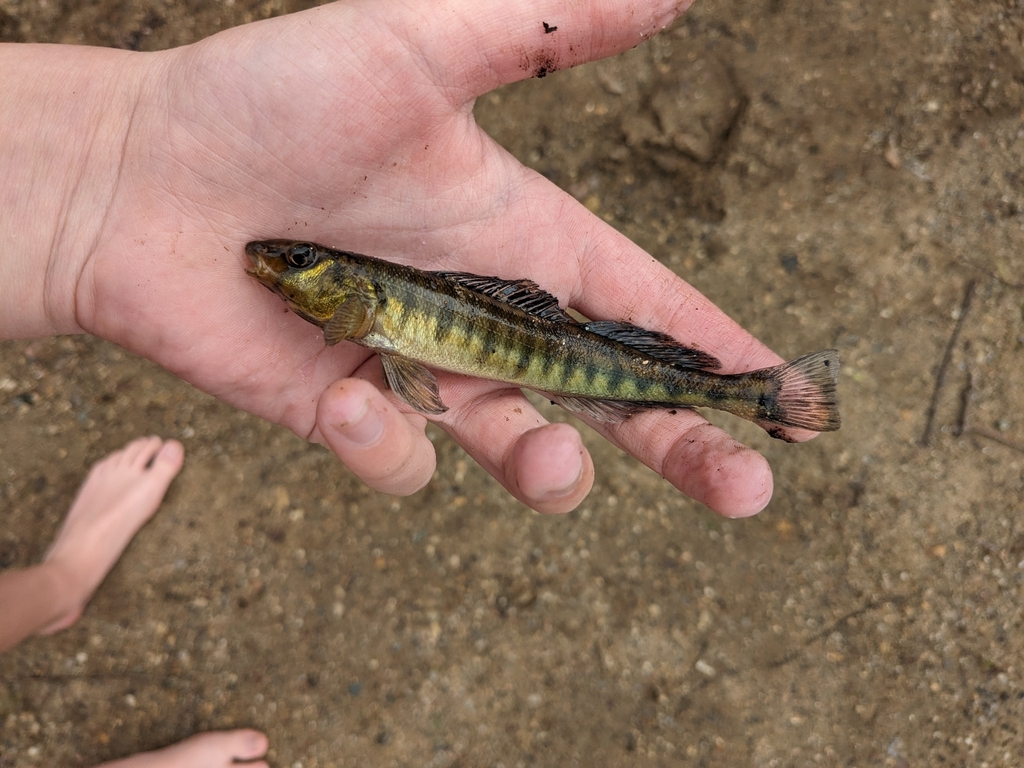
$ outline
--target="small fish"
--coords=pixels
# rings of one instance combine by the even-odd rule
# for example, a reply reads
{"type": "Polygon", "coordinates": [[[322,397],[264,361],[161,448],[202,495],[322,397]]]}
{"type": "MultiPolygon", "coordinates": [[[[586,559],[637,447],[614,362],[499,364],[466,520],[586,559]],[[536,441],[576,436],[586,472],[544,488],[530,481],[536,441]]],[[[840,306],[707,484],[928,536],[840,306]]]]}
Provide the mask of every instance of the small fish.
{"type": "Polygon", "coordinates": [[[778,366],[740,374],[716,374],[720,361],[703,351],[687,347],[666,334],[615,321],[578,322],[560,308],[556,298],[528,279],[510,280],[458,272],[430,272],[307,242],[269,240],[250,242],[245,248],[254,265],[245,271],[281,297],[295,313],[322,329],[327,346],[349,340],[379,353],[388,386],[418,412],[437,415],[446,411],[431,368],[498,381],[539,391],[567,409],[607,423],[624,419],[643,409],[708,407],[723,410],[757,423],[774,436],[787,439],[783,426],[828,432],[840,428],[836,391],[839,363],[836,350],[818,352],[778,366]]]}

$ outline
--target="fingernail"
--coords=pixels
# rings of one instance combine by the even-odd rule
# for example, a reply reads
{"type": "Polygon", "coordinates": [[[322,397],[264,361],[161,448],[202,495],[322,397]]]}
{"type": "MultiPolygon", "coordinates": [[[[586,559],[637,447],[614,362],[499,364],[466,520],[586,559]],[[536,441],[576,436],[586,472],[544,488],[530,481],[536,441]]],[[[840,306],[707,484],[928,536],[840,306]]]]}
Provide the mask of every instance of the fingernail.
{"type": "Polygon", "coordinates": [[[384,424],[380,416],[367,400],[363,400],[361,407],[351,420],[337,425],[339,434],[354,445],[362,447],[369,446],[377,442],[383,434],[384,424]]]}
{"type": "Polygon", "coordinates": [[[693,0],[668,0],[662,3],[655,16],[654,28],[645,34],[645,36],[659,32],[671,24],[692,5],[693,0]]]}
{"type": "Polygon", "coordinates": [[[583,471],[583,464],[582,457],[580,456],[576,473],[571,481],[564,485],[549,489],[543,492],[539,500],[544,501],[550,501],[559,499],[567,496],[574,492],[578,485],[582,477],[583,471]]]}

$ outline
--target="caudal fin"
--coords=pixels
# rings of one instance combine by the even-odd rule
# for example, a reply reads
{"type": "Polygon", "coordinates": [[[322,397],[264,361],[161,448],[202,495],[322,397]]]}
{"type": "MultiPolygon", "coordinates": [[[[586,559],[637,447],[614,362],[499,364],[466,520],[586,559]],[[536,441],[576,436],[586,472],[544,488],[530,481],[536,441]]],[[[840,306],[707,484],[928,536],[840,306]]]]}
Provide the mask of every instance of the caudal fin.
{"type": "Polygon", "coordinates": [[[771,423],[783,426],[801,428],[819,432],[835,431],[840,428],[840,419],[837,397],[837,384],[840,364],[837,350],[831,349],[804,356],[771,369],[771,376],[779,385],[770,419],[771,423]]]}

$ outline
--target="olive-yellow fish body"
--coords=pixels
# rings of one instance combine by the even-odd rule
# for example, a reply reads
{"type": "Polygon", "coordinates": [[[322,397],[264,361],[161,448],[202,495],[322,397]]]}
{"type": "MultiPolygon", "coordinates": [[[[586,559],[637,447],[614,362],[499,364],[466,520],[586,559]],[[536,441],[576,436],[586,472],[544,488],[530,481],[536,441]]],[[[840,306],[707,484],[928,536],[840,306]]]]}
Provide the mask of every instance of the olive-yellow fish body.
{"type": "Polygon", "coordinates": [[[251,242],[246,248],[254,266],[247,272],[284,298],[294,312],[323,329],[327,344],[348,340],[379,352],[388,384],[400,397],[421,412],[435,414],[445,411],[430,368],[499,381],[541,392],[573,411],[604,421],[626,418],[640,409],[709,407],[727,411],[760,424],[774,435],[785,437],[779,426],[830,432],[840,426],[835,390],[840,361],[834,349],[816,353],[776,367],[738,374],[716,374],[719,362],[707,353],[685,346],[665,334],[616,321],[578,322],[560,308],[556,299],[529,280],[508,280],[454,272],[428,272],[362,255],[302,242],[272,240],[251,242]]]}

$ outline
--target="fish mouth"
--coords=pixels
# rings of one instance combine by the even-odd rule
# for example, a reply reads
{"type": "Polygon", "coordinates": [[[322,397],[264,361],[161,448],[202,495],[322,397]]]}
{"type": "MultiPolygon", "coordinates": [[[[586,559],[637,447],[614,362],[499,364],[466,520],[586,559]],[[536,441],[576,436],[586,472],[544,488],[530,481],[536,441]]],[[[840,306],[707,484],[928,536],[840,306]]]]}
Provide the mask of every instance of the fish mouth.
{"type": "Polygon", "coordinates": [[[274,247],[271,243],[264,241],[253,241],[246,245],[245,250],[251,261],[253,266],[245,269],[245,272],[272,290],[276,290],[279,283],[278,276],[288,268],[279,248],[274,247]]]}

